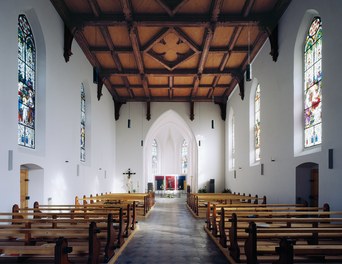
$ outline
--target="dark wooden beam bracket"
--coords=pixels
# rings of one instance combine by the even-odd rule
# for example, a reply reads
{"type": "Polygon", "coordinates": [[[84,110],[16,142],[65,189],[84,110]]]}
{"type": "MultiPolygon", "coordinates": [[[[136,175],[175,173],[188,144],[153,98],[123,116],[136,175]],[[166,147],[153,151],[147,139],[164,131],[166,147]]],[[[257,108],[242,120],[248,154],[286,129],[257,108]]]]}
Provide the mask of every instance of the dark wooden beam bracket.
{"type": "Polygon", "coordinates": [[[223,101],[225,102],[215,102],[216,105],[217,103],[220,108],[221,116],[221,118],[224,122],[226,119],[226,113],[227,105],[227,101],[223,101]]]}
{"type": "Polygon", "coordinates": [[[271,55],[274,62],[276,62],[279,55],[279,51],[278,36],[278,25],[276,25],[273,29],[269,29],[267,30],[270,43],[271,47],[270,55],[271,55]]]}
{"type": "Polygon", "coordinates": [[[149,121],[151,118],[151,103],[152,102],[148,101],[146,103],[146,119],[149,121]]]}
{"type": "Polygon", "coordinates": [[[190,104],[190,120],[193,121],[194,119],[194,101],[191,101],[190,104]]]}
{"type": "Polygon", "coordinates": [[[66,63],[67,62],[68,62],[72,53],[71,49],[73,38],[74,40],[74,35],[66,24],[64,24],[64,51],[63,55],[66,63]]]}
{"type": "Polygon", "coordinates": [[[115,115],[115,119],[116,121],[119,120],[120,114],[120,110],[122,105],[125,104],[126,104],[126,102],[122,102],[114,100],[114,105],[115,115]]]}

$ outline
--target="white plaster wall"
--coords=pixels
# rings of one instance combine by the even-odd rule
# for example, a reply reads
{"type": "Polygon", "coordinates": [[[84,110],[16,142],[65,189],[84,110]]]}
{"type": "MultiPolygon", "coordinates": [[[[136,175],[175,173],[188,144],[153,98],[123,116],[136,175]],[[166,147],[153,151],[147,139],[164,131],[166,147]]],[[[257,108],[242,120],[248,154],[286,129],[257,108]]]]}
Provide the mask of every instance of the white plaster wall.
{"type": "Polygon", "coordinates": [[[342,184],[341,149],[342,143],[340,139],[342,128],[340,120],[340,102],[342,98],[342,91],[339,87],[340,83],[340,63],[342,55],[339,51],[342,39],[338,25],[342,11],[342,2],[337,0],[324,1],[314,0],[306,1],[292,1],[289,7],[281,19],[279,30],[279,57],[277,63],[273,62],[269,54],[270,48],[268,40],[253,63],[253,76],[259,80],[261,87],[261,120],[262,124],[261,141],[262,147],[261,162],[265,167],[264,176],[260,172],[260,165],[250,167],[248,163],[249,151],[248,139],[249,105],[248,96],[250,92],[250,82],[246,83],[246,98],[243,102],[235,92],[228,101],[227,114],[231,106],[234,110],[236,125],[236,148],[237,178],[233,179],[233,172],[228,172],[226,185],[234,191],[268,196],[270,202],[295,202],[295,167],[304,162],[314,162],[319,164],[319,205],[329,202],[333,209],[342,209],[342,202],[340,188],[342,184]],[[294,142],[294,84],[298,74],[294,67],[294,51],[298,31],[304,18],[308,17],[308,12],[317,13],[321,16],[323,25],[323,104],[323,143],[320,151],[311,153],[307,152],[300,155],[294,155],[296,146],[294,142]],[[328,148],[334,148],[334,169],[328,169],[328,148]]]}
{"type": "MultiPolygon", "coordinates": [[[[127,171],[128,167],[137,174],[132,176],[133,182],[144,182],[144,177],[148,178],[148,175],[144,175],[144,172],[146,164],[143,164],[143,148],[140,143],[141,139],[145,139],[147,133],[152,125],[162,114],[171,109],[177,113],[189,126],[197,141],[201,140],[201,145],[198,149],[198,154],[197,175],[191,175],[199,181],[195,184],[199,188],[207,186],[210,179],[215,179],[216,191],[222,191],[224,187],[224,170],[225,166],[224,159],[224,154],[225,148],[224,143],[225,139],[224,135],[225,127],[220,115],[220,110],[219,106],[212,103],[201,103],[195,104],[195,118],[192,122],[190,119],[190,103],[163,103],[151,102],[151,121],[146,121],[146,105],[141,103],[127,103],[121,107],[120,116],[116,126],[117,131],[116,148],[116,174],[121,182],[122,189],[117,191],[125,191],[125,177],[122,173],[127,171]],[[211,129],[211,120],[215,120],[215,129],[211,129]],[[127,123],[129,117],[131,120],[131,128],[128,128],[127,123]]],[[[140,186],[140,191],[145,191],[146,186],[140,186]]],[[[173,160],[165,154],[166,157],[164,163],[167,159],[173,160]]]]}
{"type": "Polygon", "coordinates": [[[104,95],[98,103],[96,96],[96,86],[92,82],[92,67],[74,40],[72,46],[72,55],[69,62],[65,63],[63,56],[64,26],[59,16],[49,1],[41,0],[16,0],[12,1],[0,1],[0,30],[1,34],[0,45],[0,77],[1,81],[0,114],[1,133],[0,144],[1,161],[0,172],[0,190],[1,196],[0,210],[9,210],[13,203],[19,203],[19,173],[21,164],[35,164],[43,168],[44,176],[44,188],[35,191],[34,197],[42,197],[41,203],[47,204],[50,197],[50,203],[73,203],[76,195],[113,191],[114,187],[115,151],[115,126],[113,102],[106,89],[103,90],[104,95]],[[26,14],[32,27],[36,42],[38,57],[37,118],[37,146],[35,150],[25,149],[17,145],[17,20],[20,13],[26,14]],[[80,99],[80,90],[81,82],[85,84],[87,99],[87,126],[86,135],[87,160],[84,164],[79,161],[80,99]],[[13,150],[13,169],[9,171],[7,166],[8,150],[13,150]]]}

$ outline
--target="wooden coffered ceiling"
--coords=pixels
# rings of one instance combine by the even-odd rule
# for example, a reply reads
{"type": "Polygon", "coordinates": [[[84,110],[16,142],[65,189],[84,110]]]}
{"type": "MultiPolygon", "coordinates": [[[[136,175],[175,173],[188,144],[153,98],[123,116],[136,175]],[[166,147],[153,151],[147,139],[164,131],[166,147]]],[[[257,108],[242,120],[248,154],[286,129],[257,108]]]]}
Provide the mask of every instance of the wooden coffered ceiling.
{"type": "Polygon", "coordinates": [[[99,101],[102,95],[102,86],[106,87],[114,99],[117,119],[121,105],[127,102],[147,102],[148,110],[151,102],[189,102],[192,115],[194,102],[216,102],[221,108],[222,119],[225,119],[226,102],[234,88],[239,83],[240,97],[244,99],[244,75],[248,62],[254,58],[266,40],[271,42],[270,59],[277,60],[278,54],[278,22],[291,0],[129,0],[50,0],[65,23],[64,56],[66,62],[72,59],[72,41],[75,39],[93,66],[97,83],[99,101]]]}

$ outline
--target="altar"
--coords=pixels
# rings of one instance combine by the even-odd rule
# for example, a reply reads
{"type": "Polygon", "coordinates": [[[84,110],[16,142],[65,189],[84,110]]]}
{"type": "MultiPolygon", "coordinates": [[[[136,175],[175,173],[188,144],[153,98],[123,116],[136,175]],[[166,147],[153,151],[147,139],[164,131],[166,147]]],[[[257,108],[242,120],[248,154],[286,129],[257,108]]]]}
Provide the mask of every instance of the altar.
{"type": "Polygon", "coordinates": [[[186,176],[184,175],[157,175],[159,176],[155,176],[155,182],[156,190],[155,190],[157,194],[161,194],[162,196],[168,194],[168,196],[177,195],[175,194],[181,193],[186,190],[186,176]]]}

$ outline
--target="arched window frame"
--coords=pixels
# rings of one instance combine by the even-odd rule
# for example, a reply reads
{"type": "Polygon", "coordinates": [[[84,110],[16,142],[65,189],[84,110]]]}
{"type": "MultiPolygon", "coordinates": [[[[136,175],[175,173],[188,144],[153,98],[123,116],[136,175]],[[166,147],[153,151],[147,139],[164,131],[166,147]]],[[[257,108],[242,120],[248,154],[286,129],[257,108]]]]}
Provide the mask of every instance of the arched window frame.
{"type": "Polygon", "coordinates": [[[260,103],[261,99],[260,88],[260,84],[258,83],[255,91],[254,100],[254,143],[255,157],[255,161],[260,161],[260,154],[261,150],[260,139],[261,130],[260,111],[261,104],[260,103]]]}
{"type": "Polygon", "coordinates": [[[304,104],[304,129],[303,133],[304,141],[304,149],[306,149],[320,145],[322,142],[322,24],[320,16],[313,17],[313,19],[308,28],[304,46],[304,58],[303,62],[304,80],[304,88],[303,90],[304,94],[303,98],[304,104]]]}
{"type": "Polygon", "coordinates": [[[156,139],[154,139],[152,143],[151,155],[152,163],[152,175],[154,175],[158,174],[158,145],[156,139]]]}
{"type": "Polygon", "coordinates": [[[235,117],[233,109],[230,109],[229,115],[228,132],[229,151],[229,170],[231,171],[235,170],[235,117]]]}
{"type": "Polygon", "coordinates": [[[36,69],[37,65],[36,58],[36,49],[35,42],[31,27],[27,18],[24,14],[20,14],[18,18],[18,145],[29,148],[34,149],[36,145],[35,138],[35,130],[36,116],[35,109],[36,87],[36,76],[37,74],[36,69]]]}
{"type": "Polygon", "coordinates": [[[188,142],[184,139],[182,144],[181,153],[181,173],[183,174],[187,174],[188,172],[188,142]]]}
{"type": "Polygon", "coordinates": [[[86,160],[86,142],[85,144],[86,136],[86,99],[85,88],[83,84],[84,83],[81,83],[80,94],[81,101],[80,106],[80,116],[81,114],[80,121],[80,160],[81,162],[85,162],[86,160]]]}

